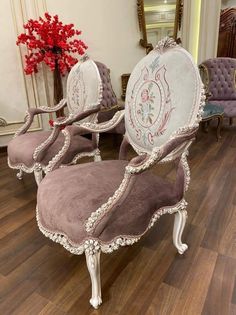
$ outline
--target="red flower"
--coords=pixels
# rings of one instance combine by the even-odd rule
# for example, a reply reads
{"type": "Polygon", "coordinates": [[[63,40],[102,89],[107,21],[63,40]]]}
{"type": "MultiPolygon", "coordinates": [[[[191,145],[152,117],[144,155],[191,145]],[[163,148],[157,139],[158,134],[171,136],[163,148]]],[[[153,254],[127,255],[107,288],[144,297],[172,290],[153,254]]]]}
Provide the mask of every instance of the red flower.
{"type": "Polygon", "coordinates": [[[40,17],[39,20],[34,20],[30,19],[24,26],[26,32],[19,35],[16,43],[17,45],[24,44],[27,46],[29,54],[25,56],[25,73],[30,74],[38,72],[38,63],[45,62],[52,72],[55,68],[56,64],[58,64],[60,72],[64,75],[78,60],[74,55],[75,54],[83,55],[86,49],[88,48],[82,40],[72,39],[76,35],[80,35],[82,31],[74,29],[74,24],[64,24],[59,20],[58,15],[52,16],[48,13],[45,13],[45,19],[40,17]]]}

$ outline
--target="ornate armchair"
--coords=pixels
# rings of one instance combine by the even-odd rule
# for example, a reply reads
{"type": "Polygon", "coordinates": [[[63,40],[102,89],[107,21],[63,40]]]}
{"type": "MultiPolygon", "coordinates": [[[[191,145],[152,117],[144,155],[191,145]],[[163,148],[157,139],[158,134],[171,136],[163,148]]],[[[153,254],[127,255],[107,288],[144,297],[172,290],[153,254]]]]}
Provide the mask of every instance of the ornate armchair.
{"type": "MultiPolygon", "coordinates": [[[[92,284],[92,295],[90,302],[95,309],[102,303],[101,294],[100,271],[100,253],[110,253],[122,246],[131,245],[139,240],[155,223],[163,214],[175,214],[175,220],[173,234],[173,241],[179,253],[183,254],[188,247],[181,241],[187,215],[186,208],[187,204],[184,198],[190,179],[189,168],[187,162],[188,148],[194,139],[200,120],[205,98],[203,87],[198,70],[192,59],[191,55],[169,38],[165,38],[146,56],[137,64],[132,73],[128,84],[125,109],[125,117],[126,133],[120,149],[120,160],[101,161],[96,163],[88,163],[57,169],[47,175],[38,187],[37,204],[37,222],[41,232],[55,242],[59,243],[72,253],[77,255],[85,253],[92,284]],[[151,170],[157,163],[175,162],[177,166],[177,174],[175,184],[152,173],[151,170]],[[133,147],[138,155],[129,162],[125,159],[129,144],[133,147]],[[184,76],[178,75],[185,72],[184,76]]],[[[97,126],[86,123],[78,127],[70,126],[65,129],[69,133],[77,132],[107,130],[104,126],[97,126]]]]}
{"type": "Polygon", "coordinates": [[[220,58],[215,58],[209,59],[203,62],[199,67],[201,71],[202,79],[206,87],[206,92],[209,94],[208,101],[210,104],[221,105],[224,110],[224,116],[229,118],[231,124],[234,116],[236,117],[236,80],[235,76],[236,72],[236,59],[232,58],[226,58],[222,57],[220,58]]]}
{"type": "MultiPolygon", "coordinates": [[[[72,69],[68,77],[67,84],[67,98],[62,100],[58,105],[52,108],[46,107],[31,109],[26,113],[26,121],[22,128],[18,130],[13,139],[8,146],[8,161],[9,167],[20,170],[17,176],[21,180],[23,171],[29,173],[34,172],[36,182],[39,183],[42,179],[43,171],[46,173],[52,169],[61,165],[75,164],[79,158],[86,156],[92,156],[96,161],[100,160],[100,152],[98,146],[98,133],[93,133],[91,140],[80,134],[73,135],[69,140],[65,137],[64,131],[59,131],[66,126],[74,123],[79,124],[86,121],[91,123],[97,121],[97,116],[99,112],[112,110],[117,104],[117,100],[108,97],[111,90],[113,92],[110,80],[109,72],[106,66],[100,62],[95,63],[90,59],[86,58],[81,62],[77,63],[72,69]],[[53,131],[44,131],[27,133],[35,115],[55,112],[68,105],[70,116],[54,123],[53,131]]],[[[123,116],[122,110],[115,118],[118,118],[118,124],[123,116]]],[[[117,125],[116,119],[113,119],[114,127],[117,125]]]]}

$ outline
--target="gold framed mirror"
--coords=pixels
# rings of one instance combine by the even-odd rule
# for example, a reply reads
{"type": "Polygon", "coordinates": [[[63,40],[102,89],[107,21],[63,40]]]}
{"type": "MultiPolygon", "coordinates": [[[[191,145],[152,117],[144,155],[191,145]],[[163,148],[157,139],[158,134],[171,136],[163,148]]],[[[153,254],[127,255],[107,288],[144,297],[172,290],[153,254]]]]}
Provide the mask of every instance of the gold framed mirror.
{"type": "Polygon", "coordinates": [[[183,0],[137,0],[137,5],[138,17],[139,25],[142,36],[140,40],[140,45],[146,49],[147,53],[153,49],[159,40],[167,36],[174,38],[179,44],[182,41],[178,37],[178,33],[181,28],[181,23],[183,8],[183,0]]]}

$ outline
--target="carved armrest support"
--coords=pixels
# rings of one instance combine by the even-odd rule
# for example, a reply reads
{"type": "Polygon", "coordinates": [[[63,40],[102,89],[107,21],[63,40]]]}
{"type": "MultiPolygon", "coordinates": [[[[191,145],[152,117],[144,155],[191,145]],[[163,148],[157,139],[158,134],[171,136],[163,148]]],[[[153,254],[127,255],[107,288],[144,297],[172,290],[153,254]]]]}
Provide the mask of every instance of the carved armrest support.
{"type": "Polygon", "coordinates": [[[100,111],[100,104],[92,109],[87,110],[83,112],[80,112],[76,114],[70,114],[69,117],[66,118],[62,120],[54,122],[54,126],[58,126],[63,127],[68,126],[76,122],[78,122],[91,115],[96,113],[100,111]]]}
{"type": "Polygon", "coordinates": [[[66,99],[62,99],[56,106],[52,107],[47,107],[31,108],[26,111],[25,122],[23,126],[15,133],[14,137],[21,135],[27,132],[33,121],[35,115],[36,115],[44,113],[50,113],[55,112],[61,109],[66,106],[66,99]]]}
{"type": "Polygon", "coordinates": [[[92,123],[82,123],[78,126],[69,126],[74,122],[83,119],[93,113],[97,112],[100,108],[95,108],[97,109],[90,110],[80,114],[76,118],[70,117],[63,121],[59,122],[55,122],[54,126],[56,127],[65,126],[66,124],[66,128],[61,132],[65,135],[65,140],[64,144],[62,148],[49,163],[46,169],[46,172],[49,172],[59,167],[63,160],[65,155],[70,148],[71,142],[72,137],[78,134],[80,135],[88,132],[93,133],[104,132],[111,129],[119,123],[123,119],[124,115],[124,111],[120,111],[116,113],[110,121],[98,124],[92,123]]]}
{"type": "Polygon", "coordinates": [[[100,123],[81,123],[80,126],[82,128],[88,132],[93,133],[100,133],[108,131],[112,129],[118,125],[124,117],[124,110],[119,110],[121,111],[117,111],[112,118],[108,121],[100,123]]]}
{"type": "Polygon", "coordinates": [[[87,220],[85,224],[85,228],[88,233],[92,233],[96,230],[96,234],[103,227],[97,227],[106,214],[119,204],[120,205],[127,195],[131,189],[136,176],[143,172],[147,170],[155,164],[165,157],[174,150],[181,145],[192,140],[195,136],[198,127],[194,126],[186,129],[182,128],[178,131],[178,135],[175,135],[175,137],[159,148],[155,148],[150,155],[146,154],[141,155],[132,159],[126,167],[124,177],[119,187],[111,197],[100,208],[93,212],[87,220]]]}
{"type": "MultiPolygon", "coordinates": [[[[69,115],[69,117],[59,121],[56,121],[54,124],[53,130],[49,137],[41,144],[36,148],[33,155],[33,159],[38,162],[42,160],[46,153],[48,148],[55,142],[60,132],[60,127],[63,126],[68,126],[75,122],[79,121],[85,118],[98,111],[99,111],[99,107],[74,115],[69,115]]],[[[53,158],[53,162],[50,163],[50,167],[47,167],[47,171],[54,169],[63,160],[64,156],[68,150],[69,149],[68,142],[68,138],[71,136],[67,133],[69,132],[65,132],[61,131],[64,133],[65,137],[65,142],[62,148],[58,153],[60,152],[60,156],[57,153],[56,158],[53,158]]]]}
{"type": "Polygon", "coordinates": [[[129,164],[126,168],[127,172],[131,174],[140,173],[148,169],[158,162],[165,158],[167,156],[177,148],[188,141],[192,140],[195,136],[196,132],[198,128],[197,126],[193,126],[186,129],[183,128],[179,129],[178,133],[170,140],[165,144],[160,147],[156,148],[153,149],[151,154],[150,155],[146,154],[136,157],[131,160],[129,164]]]}

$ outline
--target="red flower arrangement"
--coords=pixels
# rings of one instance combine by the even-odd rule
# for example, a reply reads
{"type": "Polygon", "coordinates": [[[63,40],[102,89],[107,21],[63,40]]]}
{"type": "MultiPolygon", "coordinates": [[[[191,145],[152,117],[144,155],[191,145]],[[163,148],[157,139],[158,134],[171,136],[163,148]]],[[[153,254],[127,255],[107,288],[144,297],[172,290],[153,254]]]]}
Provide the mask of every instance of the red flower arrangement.
{"type": "Polygon", "coordinates": [[[25,68],[25,74],[38,73],[38,64],[44,61],[53,72],[57,67],[62,75],[63,75],[72,68],[72,66],[77,62],[77,58],[73,55],[76,54],[83,55],[88,46],[80,39],[72,39],[76,35],[80,35],[82,31],[74,29],[74,24],[64,24],[59,20],[58,15],[52,17],[49,13],[45,13],[45,19],[40,17],[39,20],[30,19],[24,26],[26,33],[19,34],[17,41],[17,45],[24,44],[28,47],[29,54],[25,56],[26,65],[25,68]]]}

